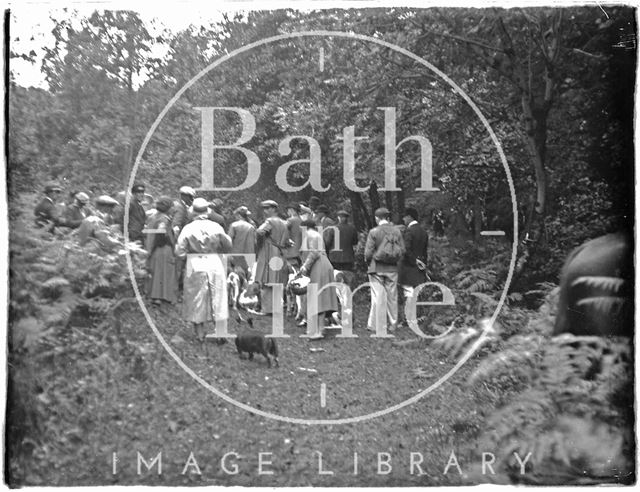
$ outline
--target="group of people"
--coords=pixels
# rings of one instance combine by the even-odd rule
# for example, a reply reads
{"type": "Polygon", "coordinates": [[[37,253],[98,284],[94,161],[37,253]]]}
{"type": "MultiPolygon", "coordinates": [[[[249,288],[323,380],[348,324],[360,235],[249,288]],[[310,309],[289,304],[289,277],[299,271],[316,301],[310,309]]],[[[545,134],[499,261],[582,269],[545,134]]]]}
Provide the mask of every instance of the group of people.
{"type": "MultiPolygon", "coordinates": [[[[332,284],[338,280],[352,287],[355,276],[355,251],[359,237],[345,209],[336,212],[337,222],[330,218],[330,209],[314,196],[307,202],[291,202],[282,208],[273,200],[261,201],[262,221],[259,226],[246,206],[236,208],[230,221],[223,213],[221,200],[206,201],[189,186],[180,187],[178,200],[164,195],[156,200],[153,209],[146,211],[143,205],[145,187],[141,183],[132,186],[127,223],[124,223],[125,192],[120,192],[115,199],[105,194],[96,198],[94,211],[88,206],[89,196],[83,192],[74,193],[70,204],[60,208],[56,206],[62,188],[53,182],[45,187],[44,196],[35,209],[37,226],[77,228],[81,245],[93,237],[107,247],[115,240],[111,234],[116,229],[126,233],[130,242],[137,242],[147,250],[149,277],[145,294],[154,304],[177,303],[181,292],[183,318],[193,323],[197,339],[203,342],[207,334],[206,323],[227,320],[229,316],[228,274],[232,271],[259,292],[257,313],[268,315],[284,303],[281,295],[292,274],[306,276],[320,290],[313,311],[315,332],[308,334],[311,340],[323,338],[323,325],[338,320],[340,292],[332,284]]],[[[405,298],[412,296],[414,287],[425,281],[428,235],[419,223],[417,210],[409,207],[403,211],[404,228],[390,222],[390,211],[380,207],[375,213],[376,226],[367,233],[364,253],[372,299],[367,328],[373,331],[382,323],[392,332],[398,325],[398,284],[405,298]]],[[[296,319],[301,327],[307,326],[305,297],[300,295],[296,319]]]]}

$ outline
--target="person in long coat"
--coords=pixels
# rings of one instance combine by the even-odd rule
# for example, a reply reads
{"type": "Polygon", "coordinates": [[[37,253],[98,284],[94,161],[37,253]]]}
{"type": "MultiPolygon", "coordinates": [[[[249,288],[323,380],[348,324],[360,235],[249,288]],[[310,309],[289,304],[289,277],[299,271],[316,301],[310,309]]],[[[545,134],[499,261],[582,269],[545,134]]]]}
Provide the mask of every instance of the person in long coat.
{"type": "Polygon", "coordinates": [[[147,294],[154,304],[159,304],[163,301],[175,303],[177,299],[176,269],[174,253],[175,237],[171,225],[171,219],[168,214],[173,204],[170,197],[162,197],[155,202],[156,213],[149,220],[148,229],[154,231],[147,234],[146,241],[146,248],[149,254],[148,264],[150,273],[147,289],[147,294]]]}
{"type": "Polygon", "coordinates": [[[261,204],[266,220],[256,231],[257,237],[257,251],[255,281],[261,285],[261,314],[271,314],[273,310],[273,288],[267,284],[280,284],[285,285],[288,279],[287,265],[285,255],[289,236],[286,222],[277,215],[278,205],[274,200],[265,200],[261,204]]]}
{"type": "MultiPolygon", "coordinates": [[[[334,270],[332,265],[327,256],[321,234],[317,231],[315,221],[311,220],[306,220],[301,223],[301,227],[306,228],[306,236],[302,243],[301,256],[303,264],[300,271],[301,274],[309,276],[310,282],[317,285],[318,291],[328,284],[334,282],[334,270]]],[[[338,310],[338,302],[336,289],[333,287],[329,287],[319,292],[317,300],[317,312],[310,315],[317,316],[317,323],[312,324],[317,328],[314,333],[309,334],[311,339],[315,339],[322,338],[322,326],[327,315],[338,310]]]]}
{"type": "Polygon", "coordinates": [[[400,260],[398,264],[398,283],[403,293],[403,297],[407,299],[413,296],[414,288],[422,283],[426,281],[425,267],[427,259],[428,235],[424,229],[418,222],[418,213],[416,209],[408,207],[403,213],[403,221],[406,227],[403,233],[403,237],[406,249],[405,253],[400,260]]]}
{"type": "Polygon", "coordinates": [[[302,221],[302,219],[299,214],[300,208],[298,203],[290,203],[287,207],[287,213],[288,217],[286,221],[290,239],[288,247],[285,254],[288,262],[294,268],[299,269],[301,265],[300,254],[300,248],[302,241],[302,230],[300,225],[302,221]]]}
{"type": "MultiPolygon", "coordinates": [[[[182,186],[179,190],[180,198],[174,202],[173,207],[170,211],[171,223],[173,233],[176,238],[178,237],[182,229],[189,222],[189,209],[191,206],[195,197],[195,190],[189,186],[182,186]]],[[[184,259],[176,259],[176,274],[178,285],[178,289],[181,291],[182,282],[184,273],[185,261],[184,259]]]]}
{"type": "Polygon", "coordinates": [[[227,290],[227,275],[222,255],[231,251],[231,240],[220,225],[209,220],[207,216],[208,210],[208,202],[202,198],[196,198],[192,206],[197,215],[182,230],[178,238],[175,250],[176,257],[186,258],[183,299],[183,318],[193,323],[197,339],[203,343],[206,335],[204,323],[208,321],[218,322],[228,319],[229,313],[227,290]]]}
{"type": "Polygon", "coordinates": [[[234,212],[236,220],[229,226],[228,234],[232,241],[232,258],[233,266],[240,266],[248,279],[256,259],[247,258],[241,255],[255,255],[256,237],[256,228],[248,220],[248,216],[249,210],[244,206],[240,206],[234,212]]]}

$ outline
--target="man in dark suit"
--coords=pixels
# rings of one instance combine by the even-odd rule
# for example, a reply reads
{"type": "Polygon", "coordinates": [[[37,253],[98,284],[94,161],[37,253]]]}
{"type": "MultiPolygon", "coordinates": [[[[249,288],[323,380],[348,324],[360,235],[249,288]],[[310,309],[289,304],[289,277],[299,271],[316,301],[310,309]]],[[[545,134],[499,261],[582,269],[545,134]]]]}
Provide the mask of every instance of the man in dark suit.
{"type": "Polygon", "coordinates": [[[36,206],[34,211],[36,226],[41,227],[48,225],[53,229],[57,223],[58,215],[56,208],[55,201],[59,196],[62,190],[62,188],[57,183],[51,182],[45,186],[45,195],[42,199],[36,206]]]}
{"type": "Polygon", "coordinates": [[[329,252],[333,243],[334,231],[333,227],[336,227],[335,221],[329,217],[329,210],[327,206],[322,204],[317,207],[315,214],[315,220],[318,232],[321,233],[324,243],[326,252],[329,252]]]}
{"type": "Polygon", "coordinates": [[[130,242],[139,241],[142,245],[144,238],[143,232],[146,220],[146,213],[141,203],[144,198],[145,188],[142,184],[134,184],[132,191],[133,196],[131,198],[129,209],[128,234],[130,242]]]}
{"type": "Polygon", "coordinates": [[[337,212],[338,220],[337,231],[332,230],[331,232],[337,232],[337,237],[334,236],[332,243],[328,245],[329,251],[329,259],[336,270],[349,272],[353,272],[355,259],[354,247],[358,242],[358,235],[354,226],[348,222],[349,213],[343,209],[337,212]]]}
{"type": "Polygon", "coordinates": [[[416,286],[426,281],[426,269],[428,238],[428,234],[418,222],[418,211],[414,208],[405,208],[402,219],[406,227],[403,235],[406,251],[399,263],[398,277],[398,281],[405,299],[412,297],[416,286]]]}

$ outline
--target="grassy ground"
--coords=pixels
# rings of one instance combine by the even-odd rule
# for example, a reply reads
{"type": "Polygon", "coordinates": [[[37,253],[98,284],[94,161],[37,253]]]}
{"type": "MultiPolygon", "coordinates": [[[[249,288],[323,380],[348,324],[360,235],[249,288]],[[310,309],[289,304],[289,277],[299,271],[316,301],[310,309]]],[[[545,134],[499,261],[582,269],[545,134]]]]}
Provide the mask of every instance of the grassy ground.
{"type": "MultiPolygon", "coordinates": [[[[26,195],[22,206],[12,209],[9,320],[9,349],[6,480],[12,485],[103,485],[116,484],[313,486],[451,485],[489,481],[538,484],[631,483],[634,479],[635,441],[629,437],[634,424],[632,358],[627,340],[551,337],[556,302],[545,287],[513,296],[501,311],[495,333],[461,369],[437,389],[420,400],[384,416],[345,425],[306,425],[277,421],[242,410],[209,391],[187,374],[160,344],[135,300],[116,299],[131,296],[128,271],[121,251],[104,252],[96,244],[79,247],[71,236],[34,229],[18,212],[29,208],[26,195]],[[482,452],[495,454],[497,476],[482,475],[482,452]],[[511,455],[515,445],[523,458],[530,451],[533,456],[525,478],[511,455]],[[528,294],[543,302],[538,311],[527,310],[528,294]]],[[[180,306],[146,306],[160,334],[190,371],[225,395],[261,411],[301,419],[345,419],[378,412],[413,397],[445,375],[457,361],[446,357],[473,343],[479,332],[470,329],[494,311],[508,257],[505,243],[465,248],[443,237],[430,240],[429,270],[433,278],[454,290],[456,305],[424,311],[423,331],[434,335],[456,320],[454,334],[433,344],[418,340],[407,327],[396,332],[394,339],[375,339],[364,329],[370,301],[365,290],[354,298],[354,339],[329,338],[313,342],[298,336],[303,332],[287,317],[283,329],[290,338],[279,340],[280,368],[269,369],[261,355],[252,361],[239,359],[234,344],[200,346],[194,339],[191,325],[180,318],[180,306]],[[321,390],[326,387],[326,406],[321,405],[321,390]]],[[[269,333],[270,318],[253,318],[257,329],[269,333]]],[[[136,276],[145,260],[134,253],[136,276]]],[[[231,332],[245,328],[231,320],[231,332]]]]}
{"type": "MultiPolygon", "coordinates": [[[[487,395],[464,384],[471,367],[466,366],[440,388],[411,405],[383,417],[347,425],[302,425],[275,421],[244,411],[222,400],[194,381],[160,346],[138,307],[133,305],[121,315],[123,337],[117,337],[108,327],[104,334],[104,345],[54,356],[43,367],[53,368],[42,378],[48,415],[43,447],[39,447],[22,475],[25,484],[73,485],[88,484],[203,484],[279,486],[329,485],[432,485],[460,483],[461,477],[455,465],[443,473],[453,450],[463,473],[474,459],[474,436],[480,431],[484,413],[495,405],[487,395]],[[148,472],[143,464],[138,475],[138,452],[148,463],[162,451],[162,474],[156,465],[148,472]],[[238,453],[227,458],[227,470],[232,472],[237,463],[237,475],[224,472],[220,461],[225,453],[238,453]],[[192,466],[182,473],[192,452],[201,474],[192,466]],[[117,470],[113,474],[113,452],[118,454],[117,470]],[[378,464],[378,452],[382,461],[390,460],[391,468],[378,464]],[[259,473],[259,452],[263,454],[263,474],[259,473]],[[423,473],[410,466],[411,454],[423,473]],[[354,474],[354,452],[358,455],[357,470],[354,474]],[[319,469],[319,452],[324,463],[319,469]]],[[[280,341],[280,368],[269,369],[261,355],[252,361],[238,359],[234,344],[210,345],[205,352],[194,340],[190,326],[179,318],[179,306],[148,307],[159,330],[186,364],[207,382],[235,399],[265,411],[306,419],[333,419],[363,415],[403,401],[436,382],[455,363],[425,346],[396,346],[392,340],[371,339],[363,327],[368,305],[363,298],[356,306],[354,320],[356,340],[327,339],[313,342],[297,337],[303,331],[287,318],[284,331],[292,337],[280,341]],[[326,407],[320,407],[320,384],[326,384],[326,407]],[[324,352],[310,352],[311,347],[322,347],[324,352]]],[[[73,347],[81,347],[82,330],[72,328],[67,335],[73,347]]],[[[415,337],[407,328],[396,334],[396,341],[415,337]]],[[[259,328],[268,331],[266,319],[256,320],[259,328]]],[[[232,322],[229,329],[235,331],[239,328],[232,322]]]]}

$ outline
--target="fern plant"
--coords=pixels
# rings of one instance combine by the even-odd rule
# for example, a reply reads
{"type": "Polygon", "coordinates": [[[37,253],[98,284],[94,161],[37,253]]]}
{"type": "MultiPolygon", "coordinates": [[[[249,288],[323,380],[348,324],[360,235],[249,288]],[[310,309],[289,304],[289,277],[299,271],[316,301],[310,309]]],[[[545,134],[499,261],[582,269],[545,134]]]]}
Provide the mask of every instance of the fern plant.
{"type": "MultiPolygon", "coordinates": [[[[484,432],[479,441],[479,448],[500,449],[503,457],[499,465],[501,473],[509,477],[511,481],[541,484],[571,484],[613,482],[628,482],[633,475],[633,463],[631,459],[633,415],[627,410],[634,402],[622,396],[632,394],[633,369],[631,347],[627,339],[611,339],[565,335],[551,339],[524,334],[519,340],[508,340],[509,349],[480,365],[470,380],[476,382],[495,377],[505,371],[518,371],[526,363],[531,380],[529,388],[515,396],[509,403],[488,418],[484,432]],[[520,466],[511,454],[515,451],[521,458],[531,453],[525,476],[519,473],[520,466]],[[525,347],[533,350],[527,357],[525,347]]],[[[470,475],[476,479],[480,478],[477,470],[470,475]]]]}

